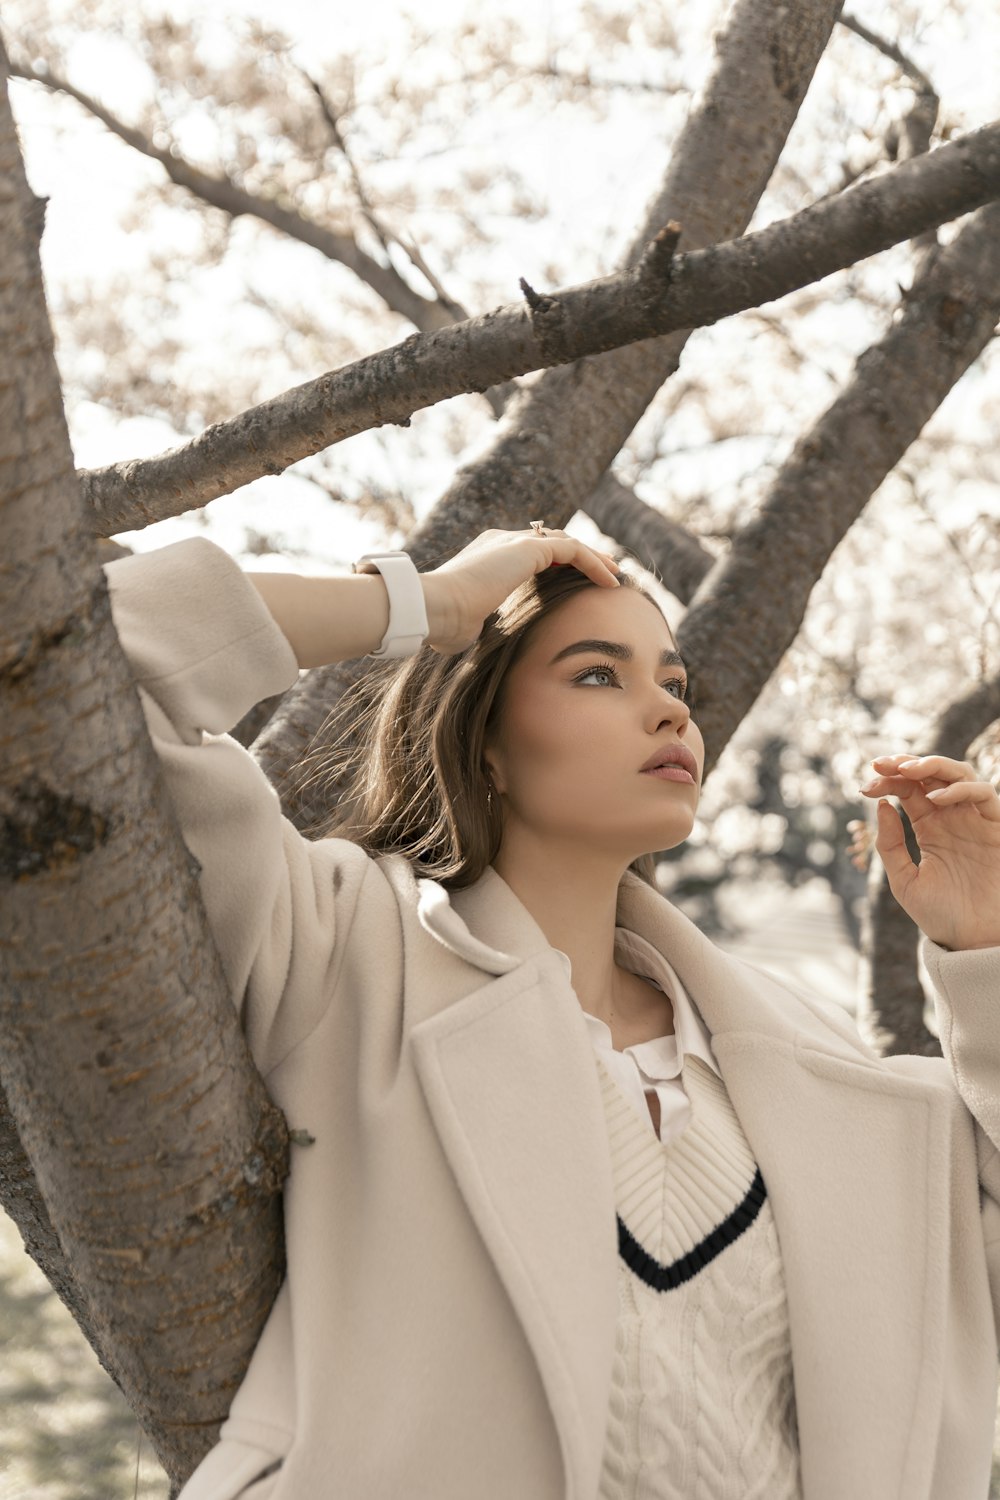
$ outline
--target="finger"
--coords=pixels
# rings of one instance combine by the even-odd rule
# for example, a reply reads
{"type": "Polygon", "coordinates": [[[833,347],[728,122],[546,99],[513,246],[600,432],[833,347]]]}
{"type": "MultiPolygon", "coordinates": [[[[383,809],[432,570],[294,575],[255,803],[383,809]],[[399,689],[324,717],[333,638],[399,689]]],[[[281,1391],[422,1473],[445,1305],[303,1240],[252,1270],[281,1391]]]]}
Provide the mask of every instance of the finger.
{"type": "Polygon", "coordinates": [[[870,798],[878,798],[886,796],[896,796],[904,801],[921,790],[919,783],[902,775],[881,774],[875,777],[859,789],[860,794],[870,798]]]}
{"type": "Polygon", "coordinates": [[[892,893],[898,899],[915,875],[917,868],[908,851],[902,822],[899,812],[887,801],[880,801],[877,806],[877,829],[875,847],[883,863],[892,893]]]}
{"type": "Polygon", "coordinates": [[[544,543],[555,544],[552,550],[557,554],[549,565],[572,565],[601,586],[620,586],[617,575],[617,565],[611,557],[571,537],[554,537],[549,535],[538,538],[544,543]]]}
{"type": "Polygon", "coordinates": [[[911,756],[877,757],[872,764],[884,774],[894,774],[917,780],[929,779],[935,777],[948,782],[959,780],[976,780],[976,771],[970,763],[939,755],[911,756]]]}
{"type": "Polygon", "coordinates": [[[601,548],[593,547],[569,535],[562,529],[549,528],[543,533],[531,532],[531,536],[543,541],[562,541],[576,547],[582,552],[601,559],[614,571],[620,572],[620,565],[614,554],[601,548]]]}
{"type": "Polygon", "coordinates": [[[927,799],[932,801],[935,807],[951,806],[963,803],[974,804],[981,815],[990,820],[1000,822],[1000,797],[992,783],[973,781],[960,781],[926,792],[927,799]]]}

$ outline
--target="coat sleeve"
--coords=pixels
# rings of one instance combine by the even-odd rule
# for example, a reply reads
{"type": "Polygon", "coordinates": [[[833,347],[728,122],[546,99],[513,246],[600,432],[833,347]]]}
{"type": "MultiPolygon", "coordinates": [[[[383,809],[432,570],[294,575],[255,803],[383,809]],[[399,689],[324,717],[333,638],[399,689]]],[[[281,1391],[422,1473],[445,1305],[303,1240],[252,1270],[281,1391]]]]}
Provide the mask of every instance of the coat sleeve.
{"type": "Polygon", "coordinates": [[[920,954],[932,984],[942,1048],[958,1089],[975,1122],[978,1170],[982,1193],[982,1222],[996,1326],[1000,1338],[1000,947],[954,951],[947,950],[923,935],[920,944],[920,954]]]}
{"type": "Polygon", "coordinates": [[[306,840],[282,813],[278,797],[253,757],[228,731],[260,700],[288,689],[298,680],[298,665],[292,648],[243,570],[221,547],[197,537],[104,564],[114,624],[139,689],[139,696],[184,842],[200,866],[199,882],[211,930],[256,1063],[265,1075],[319,1020],[332,995],[345,934],[373,860],[346,839],[306,840]]]}

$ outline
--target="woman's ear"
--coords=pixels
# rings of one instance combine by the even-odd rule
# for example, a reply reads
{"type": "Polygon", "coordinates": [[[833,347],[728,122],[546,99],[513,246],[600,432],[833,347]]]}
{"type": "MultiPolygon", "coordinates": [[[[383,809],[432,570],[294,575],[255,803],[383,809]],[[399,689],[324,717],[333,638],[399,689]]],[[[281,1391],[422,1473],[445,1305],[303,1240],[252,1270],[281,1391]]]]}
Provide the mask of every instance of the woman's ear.
{"type": "Polygon", "coordinates": [[[484,752],[483,759],[487,774],[494,788],[501,794],[504,790],[502,775],[497,764],[499,757],[494,750],[489,753],[484,752]]]}

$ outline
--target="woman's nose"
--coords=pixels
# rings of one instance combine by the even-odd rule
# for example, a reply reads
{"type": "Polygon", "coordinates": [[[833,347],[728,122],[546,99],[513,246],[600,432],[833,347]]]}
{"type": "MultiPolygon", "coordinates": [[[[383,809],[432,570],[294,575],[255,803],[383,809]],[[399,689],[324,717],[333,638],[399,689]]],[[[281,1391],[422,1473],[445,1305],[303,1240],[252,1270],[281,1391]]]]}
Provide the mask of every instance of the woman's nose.
{"type": "Polygon", "coordinates": [[[686,727],[691,717],[691,707],[681,699],[672,698],[667,702],[662,702],[658,705],[659,723],[676,724],[679,733],[686,727]]]}

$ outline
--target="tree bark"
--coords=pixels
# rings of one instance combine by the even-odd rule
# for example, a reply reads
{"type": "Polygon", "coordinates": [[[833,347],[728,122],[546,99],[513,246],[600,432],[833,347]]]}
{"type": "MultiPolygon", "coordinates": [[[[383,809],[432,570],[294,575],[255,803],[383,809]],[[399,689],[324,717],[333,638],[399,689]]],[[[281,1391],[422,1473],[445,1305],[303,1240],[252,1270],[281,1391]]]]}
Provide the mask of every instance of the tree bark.
{"type": "MultiPolygon", "coordinates": [[[[652,238],[642,255],[621,273],[542,296],[523,283],[528,306],[512,305],[429,334],[416,334],[397,345],[294,388],[200,434],[195,440],[151,459],[124,461],[81,475],[85,496],[94,508],[100,535],[135,529],[204,504],[266,473],[279,473],[298,460],[381,424],[407,425],[414,412],[460,394],[487,389],[528,371],[571,364],[587,356],[638,344],[648,352],[650,337],[707,325],[795,290],[1000,196],[1000,123],[984,128],[758,232],[707,249],[675,254],[680,227],[670,221],[652,238]]],[[[520,442],[523,402],[512,428],[502,430],[496,446],[520,442]]],[[[605,468],[618,448],[605,454],[605,468]]],[[[537,386],[523,400],[533,402],[537,386]]]]}
{"type": "Polygon", "coordinates": [[[0,338],[6,357],[0,380],[0,490],[4,543],[0,578],[0,1044],[8,1117],[0,1113],[3,1203],[127,1397],[172,1478],[181,1479],[213,1442],[260,1333],[283,1274],[280,1187],[287,1168],[287,1131],[248,1055],[200,898],[196,865],[179,835],[131,673],[117,640],[94,536],[76,483],[41,279],[37,240],[41,215],[25,179],[7,94],[5,56],[0,49],[0,338]]]}
{"type": "Polygon", "coordinates": [[[774,481],[758,513],[737,535],[730,551],[704,580],[680,627],[679,638],[699,705],[699,724],[706,739],[706,773],[713,765],[799,632],[811,592],[836,547],[874,493],[961,376],[989,342],[1000,314],[1000,204],[980,209],[948,246],[929,259],[905,299],[902,314],[882,339],[859,358],[851,382],[796,447],[774,481]]]}
{"type": "Polygon", "coordinates": [[[0,1203],[17,1225],[26,1251],[39,1267],[86,1332],[89,1316],[84,1294],[65,1255],[39,1190],[31,1164],[25,1153],[3,1089],[0,1084],[0,1203]]]}
{"type": "MultiPolygon", "coordinates": [[[[864,1038],[882,1055],[909,1053],[941,1057],[941,1044],[924,1023],[925,996],[919,977],[918,950],[920,931],[892,895],[881,860],[874,854],[869,868],[868,903],[863,941],[864,981],[856,1020],[864,1038]]],[[[946,708],[931,731],[925,753],[965,760],[973,741],[1000,717],[1000,675],[979,683],[946,708]]],[[[919,850],[903,805],[897,802],[902,815],[911,856],[919,864],[919,850]]]]}
{"type": "MultiPolygon", "coordinates": [[[[519,528],[538,515],[560,528],[587,499],[662,383],[676,368],[687,334],[680,332],[546,373],[512,402],[488,453],[464,470],[405,545],[419,568],[434,567],[489,526],[519,528]]],[[[793,8],[779,0],[737,0],[717,41],[717,65],[678,139],[665,180],[637,234],[625,264],[633,264],[661,227],[672,220],[682,223],[687,250],[734,238],[743,232],[777,161],[840,9],[841,0],[802,0],[793,8]]],[[[322,797],[295,783],[293,769],[318,734],[331,707],[360,673],[357,662],[304,674],[254,746],[257,757],[281,796],[287,815],[306,828],[324,813],[322,797]]]]}

